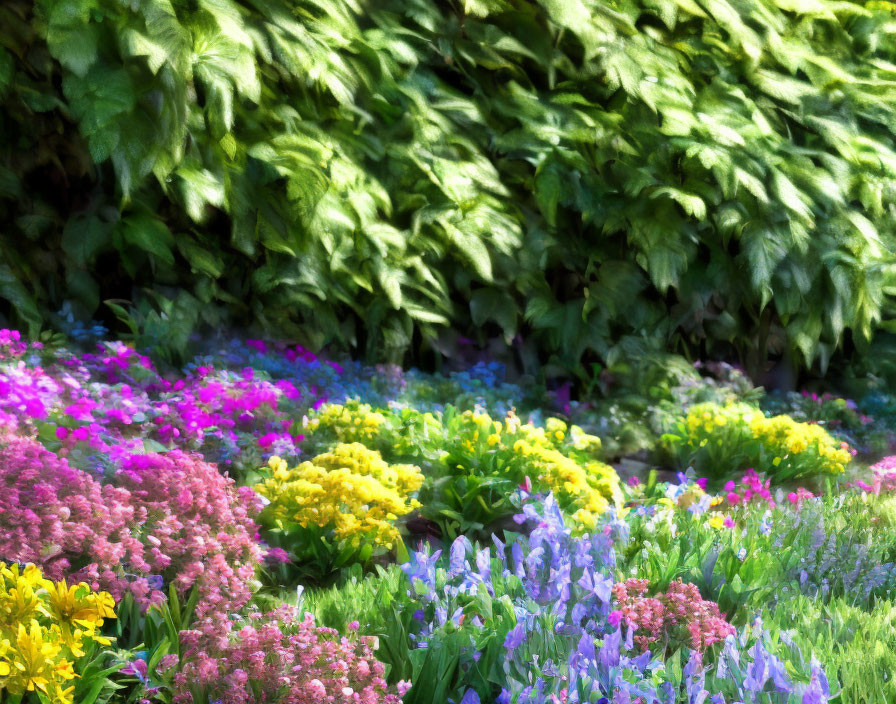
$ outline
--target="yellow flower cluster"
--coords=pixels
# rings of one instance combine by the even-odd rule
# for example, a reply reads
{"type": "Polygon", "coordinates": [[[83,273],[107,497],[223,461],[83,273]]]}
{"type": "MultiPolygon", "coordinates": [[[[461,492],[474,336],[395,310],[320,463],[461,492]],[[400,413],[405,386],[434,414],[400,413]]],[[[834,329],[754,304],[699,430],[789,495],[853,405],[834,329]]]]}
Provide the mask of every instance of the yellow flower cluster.
{"type": "Polygon", "coordinates": [[[424,481],[419,467],[411,465],[388,465],[379,454],[359,443],[338,444],[333,450],[291,469],[279,456],[270,458],[268,477],[254,488],[271,502],[262,513],[262,520],[275,522],[281,525],[296,524],[305,527],[313,525],[323,528],[332,528],[336,537],[356,546],[367,540],[390,549],[400,536],[393,522],[399,516],[406,514],[421,505],[409,495],[418,490],[424,481]]]}
{"type": "Polygon", "coordinates": [[[373,410],[371,406],[354,401],[343,404],[326,404],[309,418],[305,427],[305,432],[309,434],[326,430],[331,432],[337,441],[345,443],[368,442],[376,438],[382,425],[386,419],[382,413],[373,410]]]}
{"type": "Polygon", "coordinates": [[[579,456],[600,449],[600,438],[585,433],[579,426],[568,427],[561,419],[549,418],[542,429],[530,424],[523,425],[512,410],[502,422],[493,420],[487,413],[467,411],[462,416],[462,422],[470,432],[461,431],[460,436],[466,436],[464,443],[471,451],[484,437],[487,447],[483,450],[514,455],[519,469],[542,490],[548,489],[553,492],[562,506],[573,513],[573,518],[584,527],[593,527],[598,516],[612,506],[622,507],[623,499],[618,475],[612,467],[601,462],[579,456]]]}
{"type": "Polygon", "coordinates": [[[705,471],[728,471],[742,467],[752,466],[760,471],[768,471],[785,478],[801,477],[816,474],[837,474],[843,472],[851,457],[848,446],[836,440],[821,425],[798,422],[786,414],[767,418],[759,409],[741,403],[724,406],[710,403],[693,406],[679,425],[678,435],[665,436],[674,445],[688,451],[705,452],[711,466],[701,468],[705,471]]]}
{"type": "Polygon", "coordinates": [[[111,643],[98,632],[106,618],[115,618],[113,598],[106,592],[92,592],[86,584],[70,586],[64,581],[56,583],[44,578],[39,568],[31,564],[23,568],[0,562],[0,700],[4,690],[14,697],[20,697],[29,692],[35,692],[54,704],[72,704],[74,687],[70,682],[77,676],[74,667],[76,660],[85,655],[85,645],[90,641],[105,645],[111,643]]]}
{"type": "Polygon", "coordinates": [[[769,418],[759,416],[753,419],[750,425],[754,438],[761,441],[774,466],[779,466],[782,461],[789,461],[791,457],[797,456],[801,462],[812,463],[815,473],[826,474],[841,474],[851,460],[851,455],[846,444],[835,440],[821,425],[798,422],[785,414],[769,418]]]}
{"type": "Polygon", "coordinates": [[[749,405],[738,403],[722,406],[712,403],[694,405],[688,412],[685,418],[685,427],[691,446],[704,446],[712,440],[719,444],[723,443],[726,434],[744,431],[754,418],[762,417],[762,413],[749,405]]]}

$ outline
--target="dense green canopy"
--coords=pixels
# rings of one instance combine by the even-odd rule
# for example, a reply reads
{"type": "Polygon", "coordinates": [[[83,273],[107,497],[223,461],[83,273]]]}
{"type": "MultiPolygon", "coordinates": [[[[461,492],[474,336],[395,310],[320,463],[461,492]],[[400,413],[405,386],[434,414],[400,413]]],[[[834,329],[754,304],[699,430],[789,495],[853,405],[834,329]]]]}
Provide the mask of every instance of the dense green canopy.
{"type": "Polygon", "coordinates": [[[824,0],[281,0],[7,0],[0,9],[0,295],[33,331],[67,300],[83,316],[93,315],[106,297],[148,302],[133,318],[177,341],[199,322],[252,322],[320,344],[336,337],[373,355],[410,346],[416,329],[428,340],[449,324],[462,333],[522,335],[568,362],[618,356],[620,340],[650,337],[666,348],[707,355],[734,354],[752,364],[787,348],[823,366],[843,340],[862,341],[891,313],[896,172],[896,24],[889,4],[824,0]]]}

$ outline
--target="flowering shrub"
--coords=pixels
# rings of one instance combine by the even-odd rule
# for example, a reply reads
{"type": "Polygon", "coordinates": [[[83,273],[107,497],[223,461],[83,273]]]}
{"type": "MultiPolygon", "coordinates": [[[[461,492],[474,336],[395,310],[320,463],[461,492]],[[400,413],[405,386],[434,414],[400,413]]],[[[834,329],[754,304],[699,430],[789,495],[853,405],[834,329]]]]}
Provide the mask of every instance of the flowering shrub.
{"type": "Polygon", "coordinates": [[[665,592],[648,597],[649,580],[633,578],[613,585],[613,597],[617,609],[609,617],[617,626],[620,622],[635,630],[634,641],[642,650],[651,650],[655,653],[684,646],[702,652],[714,643],[722,641],[728,636],[734,634],[735,630],[725,619],[714,602],[704,600],[696,586],[676,579],[665,592]]]}
{"type": "Polygon", "coordinates": [[[236,621],[225,619],[209,623],[205,632],[198,630],[181,633],[182,658],[173,679],[174,704],[206,704],[212,702],[223,704],[321,704],[325,702],[356,702],[360,704],[399,704],[410,683],[400,681],[393,689],[386,684],[384,666],[373,656],[378,644],[375,638],[354,635],[340,636],[336,630],[317,626],[310,612],[299,620],[296,609],[283,606],[269,613],[253,612],[236,621]]]}
{"type": "Polygon", "coordinates": [[[851,399],[844,398],[828,393],[816,393],[805,390],[801,392],[777,393],[770,394],[762,400],[762,407],[768,415],[788,414],[798,421],[820,424],[838,440],[845,441],[864,455],[878,456],[896,449],[896,434],[892,429],[892,419],[887,413],[889,402],[880,407],[875,401],[881,400],[879,394],[871,394],[857,403],[851,399]]]}
{"type": "Polygon", "coordinates": [[[846,443],[841,441],[837,441],[821,426],[816,424],[800,423],[785,415],[768,418],[760,415],[753,419],[750,426],[754,439],[760,443],[765,458],[771,458],[769,471],[774,473],[774,477],[782,479],[799,478],[815,475],[834,475],[843,473],[852,456],[846,443]]]}
{"type": "Polygon", "coordinates": [[[75,468],[31,439],[12,437],[0,447],[0,554],[21,562],[35,562],[54,580],[65,576],[88,583],[93,589],[105,588],[117,599],[130,592],[143,607],[163,600],[165,582],[173,583],[182,594],[198,583],[203,597],[198,608],[200,615],[215,609],[235,609],[247,603],[250,593],[248,583],[262,554],[254,539],[255,526],[251,517],[261,508],[251,489],[238,489],[211,465],[180,452],[125,456],[112,484],[103,486],[87,473],[75,468]]]}
{"type": "Polygon", "coordinates": [[[272,457],[269,463],[270,475],[255,487],[257,492],[269,500],[261,516],[266,522],[293,523],[303,526],[313,525],[332,528],[337,539],[356,545],[364,540],[390,547],[400,537],[392,521],[419,506],[419,502],[409,496],[420,488],[423,478],[419,468],[412,465],[388,465],[378,452],[370,450],[360,443],[339,444],[331,451],[291,469],[278,457],[272,457]]]}
{"type": "MultiPolygon", "coordinates": [[[[30,564],[22,568],[0,562],[0,700],[5,692],[16,701],[33,691],[42,699],[56,704],[73,704],[74,680],[80,676],[78,664],[85,659],[94,644],[109,645],[110,641],[99,633],[105,620],[115,618],[113,598],[107,593],[93,591],[84,583],[69,586],[65,581],[54,582],[45,578],[37,566],[30,564]]],[[[99,682],[98,693],[103,683],[99,682]]]]}
{"type": "MultiPolygon", "coordinates": [[[[127,457],[115,478],[116,489],[126,492],[122,499],[134,509],[134,519],[122,541],[128,552],[123,563],[129,571],[142,575],[159,575],[165,583],[173,583],[180,594],[198,585],[200,594],[196,616],[236,611],[246,604],[251,595],[251,582],[262,553],[255,539],[256,529],[254,518],[261,509],[261,502],[251,489],[244,487],[237,488],[232,480],[221,475],[216,468],[195,456],[175,450],[167,453],[151,453],[127,457]]],[[[136,586],[141,582],[128,582],[128,588],[139,600],[155,600],[156,594],[149,577],[146,592],[136,586]]]]}
{"type": "Polygon", "coordinates": [[[594,526],[597,517],[611,506],[621,507],[622,491],[618,476],[613,468],[597,459],[601,444],[600,439],[556,418],[549,418],[542,427],[525,423],[511,410],[500,421],[481,410],[459,411],[451,406],[439,413],[425,413],[408,408],[374,410],[367,404],[351,402],[343,405],[327,405],[309,418],[304,427],[311,447],[325,446],[332,441],[359,440],[379,450],[389,459],[412,462],[425,468],[433,478],[421,495],[424,515],[440,524],[446,534],[482,531],[485,526],[516,512],[508,499],[518,485],[527,485],[535,492],[552,492],[582,527],[594,526]]]}
{"type": "Polygon", "coordinates": [[[853,457],[845,442],[836,441],[821,425],[797,422],[785,415],[768,418],[760,411],[743,403],[724,406],[708,403],[694,406],[676,423],[674,431],[663,436],[665,445],[675,456],[680,465],[693,467],[703,474],[716,477],[751,466],[766,472],[777,482],[792,479],[841,474],[853,457]]]}

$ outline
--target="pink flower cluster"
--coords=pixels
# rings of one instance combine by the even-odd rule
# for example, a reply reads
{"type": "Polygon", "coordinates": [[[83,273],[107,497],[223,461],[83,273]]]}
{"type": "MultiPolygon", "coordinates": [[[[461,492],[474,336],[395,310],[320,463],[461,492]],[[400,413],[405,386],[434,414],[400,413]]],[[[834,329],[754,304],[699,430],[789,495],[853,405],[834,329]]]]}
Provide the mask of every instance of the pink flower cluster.
{"type": "Polygon", "coordinates": [[[46,358],[46,368],[13,356],[5,360],[3,350],[13,350],[17,355],[24,350],[18,331],[0,332],[0,421],[25,433],[38,433],[45,424],[71,455],[72,462],[87,469],[95,469],[87,455],[104,455],[125,444],[130,452],[141,448],[145,437],[169,447],[200,451],[209,459],[228,466],[234,460],[254,467],[270,454],[296,458],[302,436],[292,432],[296,420],[318,395],[316,386],[301,387],[286,379],[275,381],[261,377],[251,368],[239,370],[217,369],[209,364],[198,366],[182,378],[171,380],[162,377],[147,358],[122,343],[103,343],[95,353],[77,355],[61,350],[46,358]]]}
{"type": "Polygon", "coordinates": [[[252,612],[238,624],[226,618],[205,620],[196,630],[181,632],[182,659],[173,680],[174,704],[205,704],[210,701],[226,704],[322,704],[330,702],[345,704],[398,704],[411,683],[401,682],[393,689],[385,681],[383,664],[375,659],[376,638],[354,636],[342,638],[336,630],[317,626],[312,615],[308,613],[300,620],[294,608],[284,606],[267,613],[252,612]]]}
{"type": "Polygon", "coordinates": [[[611,623],[623,623],[635,631],[634,640],[644,651],[656,644],[663,649],[669,644],[688,647],[699,652],[735,633],[735,628],[727,621],[715,602],[703,600],[697,587],[679,580],[672,582],[666,592],[653,596],[647,596],[649,585],[648,580],[632,578],[615,584],[612,589],[617,608],[611,615],[611,623]]]}
{"type": "Polygon", "coordinates": [[[857,481],[856,485],[864,491],[875,494],[888,493],[896,491],[896,455],[885,457],[875,464],[871,466],[872,478],[870,485],[861,481],[857,481]]]}
{"type": "MultiPolygon", "coordinates": [[[[770,489],[770,479],[764,479],[751,468],[746,471],[738,484],[730,480],[724,485],[725,497],[728,504],[732,506],[743,505],[753,502],[765,502],[769,508],[774,508],[776,503],[772,496],[770,489]]],[[[788,502],[798,508],[802,502],[807,499],[815,498],[815,494],[802,486],[793,491],[789,492],[786,497],[788,502]]]]}
{"type": "Polygon", "coordinates": [[[116,600],[130,592],[143,607],[163,601],[166,584],[173,583],[182,594],[197,584],[201,592],[196,616],[237,610],[247,603],[251,595],[248,584],[262,555],[253,518],[260,509],[259,498],[248,488],[237,489],[229,478],[220,475],[215,467],[181,451],[124,456],[121,468],[106,486],[30,439],[13,436],[0,440],[0,555],[17,561],[39,563],[47,576],[58,580],[66,575],[112,593],[116,600]]]}
{"type": "Polygon", "coordinates": [[[724,486],[726,501],[732,506],[749,503],[753,501],[764,501],[772,508],[776,505],[771,495],[770,488],[770,479],[763,480],[751,467],[745,472],[738,485],[730,479],[724,486]]]}
{"type": "MultiPolygon", "coordinates": [[[[4,328],[0,330],[0,359],[23,356],[27,352],[29,345],[27,342],[23,342],[19,331],[4,328]]],[[[39,350],[42,346],[42,343],[35,342],[32,347],[39,350]]]]}

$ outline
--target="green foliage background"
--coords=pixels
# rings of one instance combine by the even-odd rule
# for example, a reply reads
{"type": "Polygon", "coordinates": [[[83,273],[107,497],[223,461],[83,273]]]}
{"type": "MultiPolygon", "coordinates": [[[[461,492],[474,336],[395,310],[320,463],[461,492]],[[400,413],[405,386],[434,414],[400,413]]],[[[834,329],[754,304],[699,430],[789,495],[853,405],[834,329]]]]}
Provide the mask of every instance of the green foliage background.
{"type": "Polygon", "coordinates": [[[372,357],[435,339],[443,328],[476,335],[523,333],[544,354],[569,363],[618,357],[631,337],[691,355],[733,355],[757,371],[768,355],[792,354],[823,369],[840,345],[863,345],[877,327],[892,327],[896,95],[896,24],[889,3],[825,0],[6,0],[0,9],[0,287],[12,321],[36,332],[66,300],[82,316],[93,316],[106,298],[134,302],[141,322],[182,340],[193,326],[253,323],[318,344],[336,340],[372,357]]]}

